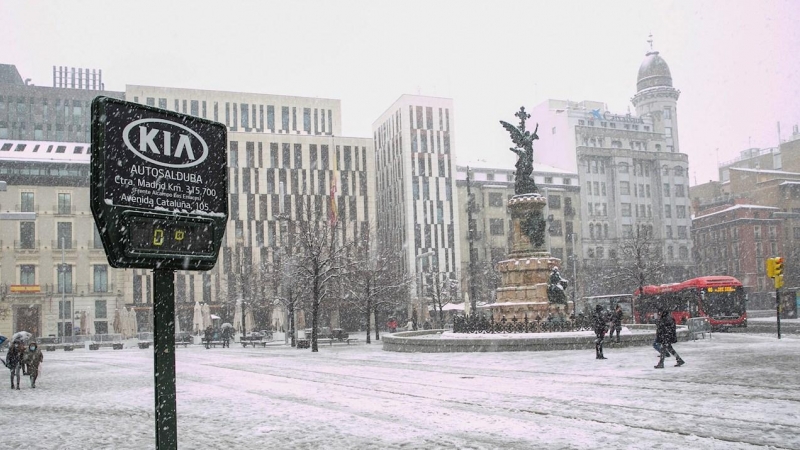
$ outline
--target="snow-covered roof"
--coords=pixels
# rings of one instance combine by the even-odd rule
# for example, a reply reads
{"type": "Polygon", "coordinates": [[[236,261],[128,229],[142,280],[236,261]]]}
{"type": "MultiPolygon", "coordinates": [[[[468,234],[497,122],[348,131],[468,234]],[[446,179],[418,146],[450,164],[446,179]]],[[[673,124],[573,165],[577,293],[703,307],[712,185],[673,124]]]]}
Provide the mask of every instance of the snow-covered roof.
{"type": "Polygon", "coordinates": [[[718,211],[707,214],[696,216],[697,219],[709,217],[714,215],[732,211],[739,209],[753,209],[776,210],[780,208],[757,205],[750,205],[738,204],[733,206],[732,206],[723,210],[718,211]]]}
{"type": "Polygon", "coordinates": [[[89,164],[91,156],[90,144],[77,142],[34,141],[18,140],[4,140],[0,139],[0,160],[11,161],[52,162],[77,163],[89,164]]]}
{"type": "Polygon", "coordinates": [[[781,183],[780,182],[779,186],[788,185],[800,185],[800,181],[785,181],[781,183]]]}
{"type": "Polygon", "coordinates": [[[782,175],[795,175],[800,176],[800,173],[794,172],[790,172],[775,170],[769,170],[755,169],[745,168],[731,167],[730,170],[734,170],[739,171],[755,173],[775,174],[782,175]]]}

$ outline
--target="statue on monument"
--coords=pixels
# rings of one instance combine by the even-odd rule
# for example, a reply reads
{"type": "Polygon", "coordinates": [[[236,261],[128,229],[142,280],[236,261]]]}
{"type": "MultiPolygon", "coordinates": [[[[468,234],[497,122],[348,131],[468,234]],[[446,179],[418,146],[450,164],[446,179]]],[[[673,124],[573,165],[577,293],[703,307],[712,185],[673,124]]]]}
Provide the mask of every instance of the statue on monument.
{"type": "Polygon", "coordinates": [[[532,177],[533,167],[533,141],[539,139],[537,134],[538,128],[538,123],[533,133],[526,130],[525,122],[530,116],[525,110],[524,106],[514,115],[520,118],[520,124],[518,128],[504,121],[500,121],[501,125],[510,133],[512,140],[516,146],[509,149],[518,155],[518,160],[515,166],[517,170],[515,174],[515,195],[530,194],[539,192],[532,177]]]}
{"type": "Polygon", "coordinates": [[[548,283],[547,290],[548,301],[551,303],[560,304],[567,304],[567,300],[565,291],[568,285],[568,281],[561,276],[558,267],[553,267],[548,283]]]}

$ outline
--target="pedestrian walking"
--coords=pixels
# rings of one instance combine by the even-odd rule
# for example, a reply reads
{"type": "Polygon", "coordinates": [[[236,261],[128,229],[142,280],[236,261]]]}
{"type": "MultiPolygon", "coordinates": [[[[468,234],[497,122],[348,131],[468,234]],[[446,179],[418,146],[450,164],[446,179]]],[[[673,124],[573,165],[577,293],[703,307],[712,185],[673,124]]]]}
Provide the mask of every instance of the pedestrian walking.
{"type": "Polygon", "coordinates": [[[596,337],[595,341],[596,351],[596,359],[606,359],[603,354],[603,342],[607,328],[606,323],[606,319],[602,305],[596,305],[595,314],[593,318],[593,326],[596,337]]]}
{"type": "Polygon", "coordinates": [[[16,375],[16,389],[20,390],[20,374],[22,366],[22,362],[24,355],[24,346],[21,340],[15,340],[12,344],[6,356],[6,365],[11,373],[10,377],[11,381],[11,389],[15,389],[14,379],[16,375]]]}
{"type": "Polygon", "coordinates": [[[213,338],[213,328],[209,325],[205,330],[204,335],[205,343],[205,347],[206,349],[210,349],[210,345],[213,338]]]}
{"type": "Polygon", "coordinates": [[[609,335],[609,339],[613,340],[615,330],[617,336],[615,342],[620,343],[620,333],[622,326],[622,322],[624,314],[622,310],[621,305],[617,303],[614,311],[611,316],[612,326],[611,324],[609,335]]]}
{"type": "Polygon", "coordinates": [[[393,318],[391,318],[387,323],[387,327],[390,333],[395,333],[398,325],[396,320],[393,318]]]}
{"type": "Polygon", "coordinates": [[[39,367],[43,359],[43,355],[36,342],[31,342],[28,347],[23,356],[24,371],[30,376],[31,388],[36,388],[35,384],[39,374],[39,367]]]}
{"type": "Polygon", "coordinates": [[[230,327],[224,327],[221,334],[222,340],[223,348],[230,348],[230,327]]]}
{"type": "Polygon", "coordinates": [[[671,353],[676,359],[676,368],[681,366],[686,363],[677,353],[671,345],[677,342],[676,324],[670,312],[666,310],[659,311],[659,318],[657,325],[656,341],[654,347],[658,344],[659,356],[658,364],[654,368],[659,369],[664,368],[664,358],[671,353]]]}

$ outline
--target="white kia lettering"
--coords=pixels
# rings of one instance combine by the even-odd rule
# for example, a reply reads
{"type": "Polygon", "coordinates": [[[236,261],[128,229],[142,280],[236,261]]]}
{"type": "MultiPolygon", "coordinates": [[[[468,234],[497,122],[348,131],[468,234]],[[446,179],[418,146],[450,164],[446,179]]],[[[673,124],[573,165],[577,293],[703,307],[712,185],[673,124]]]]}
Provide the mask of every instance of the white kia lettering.
{"type": "Polygon", "coordinates": [[[157,135],[159,130],[155,129],[149,130],[144,126],[139,126],[140,134],[140,151],[145,154],[149,148],[154,154],[160,154],[158,149],[155,144],[154,139],[157,135]]]}
{"type": "Polygon", "coordinates": [[[203,162],[208,157],[209,151],[207,143],[198,133],[182,124],[163,119],[150,118],[137,120],[130,123],[123,129],[123,140],[130,151],[145,161],[164,167],[179,168],[187,168],[195,166],[203,162]],[[130,136],[138,126],[139,136],[139,143],[138,148],[132,144],[130,136]],[[177,146],[173,148],[173,135],[176,127],[187,133],[178,133],[177,146]],[[169,126],[173,131],[165,130],[163,125],[159,126],[160,123],[169,126]],[[160,141],[159,134],[163,136],[163,147],[159,146],[160,141]],[[199,157],[195,152],[200,151],[199,157]],[[199,142],[200,148],[196,147],[199,142]]]}

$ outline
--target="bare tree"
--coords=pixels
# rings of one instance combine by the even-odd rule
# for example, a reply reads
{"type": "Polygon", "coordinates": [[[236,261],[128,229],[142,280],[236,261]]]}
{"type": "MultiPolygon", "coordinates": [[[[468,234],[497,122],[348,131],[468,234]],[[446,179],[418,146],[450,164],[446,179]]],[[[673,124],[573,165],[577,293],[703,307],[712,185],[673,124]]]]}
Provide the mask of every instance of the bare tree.
{"type": "Polygon", "coordinates": [[[633,292],[635,286],[642,290],[646,284],[658,284],[662,283],[666,266],[663,259],[661,248],[662,242],[654,238],[651,226],[637,226],[632,235],[621,240],[618,247],[618,254],[613,266],[610,279],[627,291],[618,290],[618,292],[633,292]]]}
{"type": "Polygon", "coordinates": [[[375,339],[380,340],[379,327],[379,312],[394,310],[402,302],[403,294],[414,278],[400,269],[398,253],[394,251],[377,251],[369,252],[363,242],[359,247],[356,264],[351,265],[346,277],[346,293],[350,304],[354,306],[358,312],[366,316],[366,343],[370,343],[370,330],[371,314],[375,319],[375,339]]]}
{"type": "Polygon", "coordinates": [[[298,219],[292,223],[295,234],[293,253],[296,259],[293,270],[299,282],[308,289],[312,320],[311,352],[318,352],[317,338],[320,309],[323,302],[334,300],[339,290],[338,282],[342,274],[352,262],[349,256],[351,248],[355,245],[351,242],[339,242],[338,226],[336,222],[331,223],[323,217],[319,211],[312,210],[310,202],[306,200],[304,211],[298,211],[298,219]]]}
{"type": "Polygon", "coordinates": [[[450,273],[444,272],[438,272],[433,268],[425,274],[427,283],[427,290],[435,311],[438,313],[438,327],[443,328],[445,323],[443,307],[448,304],[453,303],[459,298],[458,291],[458,283],[457,279],[452,277],[450,273]]]}

